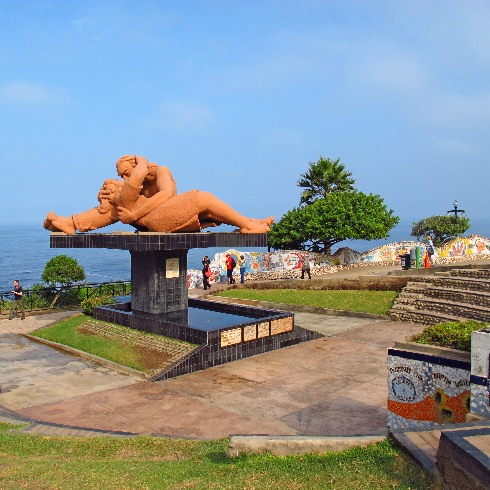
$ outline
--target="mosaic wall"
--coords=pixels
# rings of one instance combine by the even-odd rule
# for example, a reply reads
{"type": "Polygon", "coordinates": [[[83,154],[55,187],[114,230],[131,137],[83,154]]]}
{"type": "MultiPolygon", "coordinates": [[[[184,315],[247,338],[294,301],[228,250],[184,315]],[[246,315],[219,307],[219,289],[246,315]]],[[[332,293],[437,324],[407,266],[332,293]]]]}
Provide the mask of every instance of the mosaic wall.
{"type": "Polygon", "coordinates": [[[400,429],[414,427],[423,427],[445,423],[462,423],[466,421],[466,414],[470,412],[470,363],[393,349],[388,349],[388,427],[392,429],[400,429]]]}
{"type": "MultiPolygon", "coordinates": [[[[231,254],[238,263],[239,256],[244,255],[246,280],[255,280],[285,278],[300,278],[303,264],[304,251],[276,251],[268,253],[242,252],[234,249],[230,249],[215,255],[210,265],[212,272],[210,283],[226,281],[226,254],[231,254]]],[[[400,255],[409,253],[411,248],[418,247],[425,249],[425,243],[410,241],[403,241],[384,245],[363,253],[357,252],[349,248],[340,248],[332,255],[309,253],[311,274],[317,275],[335,272],[358,266],[383,265],[389,266],[400,264],[400,255]]],[[[490,240],[478,235],[471,235],[466,238],[460,238],[447,241],[437,249],[434,259],[436,264],[450,264],[466,259],[471,255],[474,260],[488,258],[490,251],[490,240]]],[[[187,270],[188,288],[203,287],[202,272],[198,270],[187,270]]],[[[239,277],[240,272],[237,264],[233,274],[239,277]]]]}
{"type": "Polygon", "coordinates": [[[471,388],[471,412],[481,415],[485,417],[490,418],[489,394],[488,378],[482,378],[474,376],[470,376],[471,388]]]}

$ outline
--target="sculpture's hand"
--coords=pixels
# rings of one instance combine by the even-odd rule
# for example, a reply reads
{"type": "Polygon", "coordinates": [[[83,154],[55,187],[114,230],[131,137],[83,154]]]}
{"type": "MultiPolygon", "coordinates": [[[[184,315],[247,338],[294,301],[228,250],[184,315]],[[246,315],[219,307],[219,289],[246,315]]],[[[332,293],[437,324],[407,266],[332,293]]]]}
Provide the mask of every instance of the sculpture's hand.
{"type": "Polygon", "coordinates": [[[99,192],[98,194],[98,198],[103,199],[109,200],[110,199],[113,197],[113,192],[109,189],[103,187],[99,192]]]}
{"type": "Polygon", "coordinates": [[[125,208],[121,207],[117,207],[117,216],[119,220],[120,221],[125,224],[129,224],[136,220],[134,214],[129,210],[125,208]]]}
{"type": "Polygon", "coordinates": [[[148,161],[145,157],[142,157],[135,155],[135,160],[137,165],[138,164],[142,163],[146,165],[147,166],[149,162],[148,161]]]}

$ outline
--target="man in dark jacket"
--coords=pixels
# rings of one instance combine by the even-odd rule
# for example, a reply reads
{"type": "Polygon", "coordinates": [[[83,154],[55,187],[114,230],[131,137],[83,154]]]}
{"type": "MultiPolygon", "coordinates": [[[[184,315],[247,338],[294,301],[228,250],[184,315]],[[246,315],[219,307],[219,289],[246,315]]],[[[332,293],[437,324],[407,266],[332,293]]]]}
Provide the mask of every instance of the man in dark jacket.
{"type": "Polygon", "coordinates": [[[22,301],[23,289],[19,284],[18,280],[14,280],[14,290],[10,291],[15,294],[14,295],[14,299],[13,301],[11,310],[9,314],[9,320],[12,320],[13,318],[14,311],[16,311],[17,307],[20,307],[21,312],[23,321],[25,318],[25,314],[22,301]]]}

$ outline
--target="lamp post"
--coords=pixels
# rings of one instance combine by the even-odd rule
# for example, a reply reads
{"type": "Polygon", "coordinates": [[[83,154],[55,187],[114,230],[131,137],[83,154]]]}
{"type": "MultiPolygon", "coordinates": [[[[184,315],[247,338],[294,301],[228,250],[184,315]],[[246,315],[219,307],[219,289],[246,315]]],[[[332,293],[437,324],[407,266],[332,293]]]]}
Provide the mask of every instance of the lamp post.
{"type": "Polygon", "coordinates": [[[451,214],[449,213],[454,213],[455,217],[457,217],[459,212],[460,214],[461,212],[461,217],[466,217],[466,212],[463,210],[457,208],[458,204],[457,200],[455,200],[453,204],[454,208],[455,209],[447,211],[446,215],[448,216],[451,214]]]}

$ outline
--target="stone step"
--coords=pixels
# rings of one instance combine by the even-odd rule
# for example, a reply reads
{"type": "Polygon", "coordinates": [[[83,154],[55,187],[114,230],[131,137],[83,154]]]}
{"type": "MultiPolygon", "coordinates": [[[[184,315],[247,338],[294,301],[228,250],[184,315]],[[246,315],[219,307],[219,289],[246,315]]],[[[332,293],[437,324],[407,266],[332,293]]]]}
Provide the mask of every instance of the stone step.
{"type": "MultiPolygon", "coordinates": [[[[441,469],[442,455],[438,450],[441,439],[441,432],[450,433],[454,433],[458,431],[465,431],[464,436],[483,437],[487,437],[490,432],[490,420],[482,420],[482,421],[459,424],[454,424],[436,425],[428,427],[413,427],[404,429],[392,430],[389,432],[395,441],[402,447],[431,474],[433,475],[437,460],[438,472],[438,479],[444,480],[444,468],[441,469]]],[[[466,483],[470,483],[461,466],[461,454],[455,461],[454,468],[458,468],[458,478],[462,478],[466,483]]],[[[470,445],[466,445],[469,454],[476,455],[475,448],[470,445]]],[[[488,454],[481,454],[480,461],[488,461],[488,454]]],[[[485,488],[482,486],[480,487],[474,482],[473,488],[485,488]]]]}
{"type": "Polygon", "coordinates": [[[390,314],[392,313],[390,312],[405,310],[414,310],[413,303],[406,303],[408,304],[400,303],[395,303],[391,309],[389,313],[390,314]]]}
{"type": "Polygon", "coordinates": [[[425,296],[425,291],[423,292],[413,292],[410,290],[405,290],[400,293],[396,301],[401,300],[414,300],[425,296]]]}
{"type": "Polygon", "coordinates": [[[406,284],[414,283],[418,284],[423,283],[430,283],[436,279],[437,277],[436,275],[432,274],[433,275],[413,276],[411,277],[409,282],[406,284]]]}
{"type": "Polygon", "coordinates": [[[470,290],[475,291],[485,291],[490,292],[490,280],[460,277],[453,277],[446,276],[442,277],[438,277],[434,279],[432,285],[436,287],[470,290]]]}
{"type": "Polygon", "coordinates": [[[468,305],[468,304],[438,299],[427,298],[423,298],[415,301],[413,305],[415,310],[420,310],[440,313],[452,316],[457,318],[462,317],[483,322],[490,322],[490,308],[487,308],[475,305],[468,305]]]}
{"type": "Polygon", "coordinates": [[[434,325],[438,323],[460,321],[465,322],[471,318],[459,317],[435,311],[415,310],[390,310],[389,315],[392,320],[397,321],[401,321],[409,323],[415,323],[425,325],[434,325]]]}
{"type": "Polygon", "coordinates": [[[414,282],[408,282],[403,291],[416,293],[421,292],[422,292],[428,287],[432,286],[432,283],[414,282]]]}
{"type": "Polygon", "coordinates": [[[486,269],[454,269],[450,271],[450,277],[463,277],[479,279],[485,279],[490,280],[490,270],[486,269]]]}
{"type": "Polygon", "coordinates": [[[490,308],[490,292],[469,290],[452,288],[430,287],[425,290],[425,296],[434,299],[440,299],[453,302],[490,308]]]}

